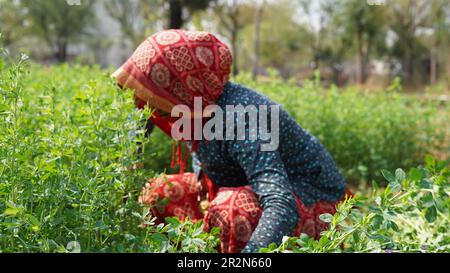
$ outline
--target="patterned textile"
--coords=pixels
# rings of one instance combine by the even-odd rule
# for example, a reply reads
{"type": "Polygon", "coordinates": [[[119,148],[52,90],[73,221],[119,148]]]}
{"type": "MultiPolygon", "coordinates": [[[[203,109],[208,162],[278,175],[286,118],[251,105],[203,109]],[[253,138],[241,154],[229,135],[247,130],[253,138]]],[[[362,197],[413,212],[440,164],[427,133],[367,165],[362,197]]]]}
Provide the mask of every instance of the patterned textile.
{"type": "MultiPolygon", "coordinates": [[[[194,155],[194,163],[199,162],[202,170],[214,183],[221,187],[237,187],[250,185],[259,198],[259,202],[263,210],[261,218],[244,252],[251,252],[272,242],[281,243],[284,234],[289,234],[294,230],[298,220],[295,196],[299,197],[305,205],[311,205],[320,201],[336,202],[344,195],[346,186],[345,180],[332,157],[320,141],[305,129],[280,105],[258,92],[240,84],[229,82],[226,86],[217,104],[222,110],[224,118],[229,115],[228,105],[241,105],[245,107],[255,105],[259,116],[261,106],[266,106],[268,110],[264,115],[268,115],[271,121],[271,106],[278,106],[279,112],[278,118],[279,131],[279,144],[278,149],[271,151],[263,151],[259,148],[268,142],[259,132],[255,140],[249,138],[252,127],[247,118],[245,122],[244,140],[233,139],[227,140],[214,139],[209,141],[204,140],[200,141],[194,155]]],[[[226,121],[221,131],[226,131],[226,121]]],[[[234,124],[238,124],[236,114],[234,124]]]]}
{"type": "MultiPolygon", "coordinates": [[[[223,253],[239,253],[245,248],[258,224],[262,213],[262,209],[260,205],[257,197],[250,186],[244,186],[242,187],[223,187],[219,188],[217,195],[212,202],[210,208],[205,216],[205,221],[204,230],[207,231],[214,227],[221,227],[221,232],[220,236],[221,242],[220,251],[223,253]]],[[[320,233],[328,229],[329,225],[320,220],[319,216],[326,213],[333,214],[336,212],[336,207],[339,202],[329,202],[321,201],[307,207],[296,195],[296,200],[299,212],[299,220],[292,236],[298,236],[303,233],[313,238],[320,239],[320,233]]],[[[272,224],[268,223],[268,229],[270,230],[272,224]]],[[[347,194],[351,196],[351,192],[347,190],[347,194]]]]}
{"type": "Polygon", "coordinates": [[[197,221],[203,218],[203,215],[200,210],[198,200],[200,189],[195,173],[185,173],[183,174],[169,175],[164,175],[154,179],[150,179],[144,188],[139,198],[139,202],[147,205],[150,207],[152,215],[156,217],[158,222],[163,222],[166,217],[171,217],[175,216],[184,221],[187,216],[190,220],[197,221]]]}
{"type": "MultiPolygon", "coordinates": [[[[137,106],[141,108],[147,104],[152,107],[170,114],[172,109],[176,105],[187,105],[193,112],[194,97],[201,97],[203,108],[216,102],[223,90],[224,85],[229,81],[232,62],[232,57],[229,47],[223,43],[212,34],[207,32],[176,30],[166,30],[157,33],[146,39],[136,50],[129,60],[116,71],[113,75],[117,80],[120,86],[129,88],[134,90],[137,106]]],[[[152,121],[165,132],[170,135],[170,128],[174,121],[173,119],[162,117],[155,113],[152,117],[152,121]]]]}
{"type": "MultiPolygon", "coordinates": [[[[221,229],[220,238],[221,242],[219,250],[223,253],[239,253],[245,248],[259,222],[262,212],[258,198],[250,186],[234,187],[220,187],[209,185],[209,189],[216,190],[210,195],[211,203],[204,217],[204,230],[209,231],[213,226],[221,229]]],[[[160,223],[165,217],[176,216],[183,221],[187,216],[195,221],[200,220],[203,216],[199,208],[199,203],[196,197],[198,193],[204,194],[198,184],[195,175],[190,172],[183,175],[168,175],[165,181],[161,178],[150,180],[149,184],[145,187],[139,201],[150,205],[152,209],[152,214],[158,218],[160,223]],[[158,209],[157,202],[162,199],[168,200],[158,209]]],[[[303,233],[318,240],[320,233],[328,228],[328,224],[320,220],[319,216],[324,213],[335,214],[337,202],[327,202],[321,201],[309,206],[305,205],[296,195],[296,201],[299,212],[299,220],[295,229],[291,235],[298,236],[303,233]]],[[[210,184],[211,180],[205,177],[206,181],[202,181],[203,186],[210,184]]],[[[347,189],[346,196],[352,196],[351,192],[347,189]]],[[[271,228],[270,223],[267,228],[271,228]]]]}

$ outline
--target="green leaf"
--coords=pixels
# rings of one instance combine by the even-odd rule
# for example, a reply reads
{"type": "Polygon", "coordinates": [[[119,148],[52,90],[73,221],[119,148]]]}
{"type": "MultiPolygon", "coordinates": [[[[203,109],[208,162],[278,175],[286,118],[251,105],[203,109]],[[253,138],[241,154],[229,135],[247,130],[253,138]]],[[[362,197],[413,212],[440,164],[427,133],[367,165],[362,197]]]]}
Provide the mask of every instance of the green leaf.
{"type": "Polygon", "coordinates": [[[322,248],[330,241],[326,236],[322,236],[319,241],[318,243],[318,247],[322,248]]]}
{"type": "Polygon", "coordinates": [[[421,199],[423,207],[428,208],[434,205],[434,199],[432,193],[429,192],[425,194],[421,199]]]}
{"type": "Polygon", "coordinates": [[[164,220],[169,224],[172,224],[174,227],[175,225],[175,227],[180,225],[180,222],[178,218],[176,217],[168,217],[164,220]]]}
{"type": "Polygon", "coordinates": [[[32,225],[37,226],[41,225],[40,224],[39,220],[34,216],[30,214],[26,214],[26,217],[32,225]]]}
{"type": "Polygon", "coordinates": [[[79,90],[74,97],[75,100],[81,101],[83,102],[87,100],[87,96],[86,95],[82,90],[79,90]]]}
{"type": "Polygon", "coordinates": [[[385,238],[386,237],[380,234],[367,234],[367,237],[373,240],[384,240],[385,238]]]}
{"type": "Polygon", "coordinates": [[[389,187],[390,187],[392,192],[395,193],[399,192],[401,189],[401,184],[399,182],[395,181],[391,183],[390,182],[389,187]]]}
{"type": "Polygon", "coordinates": [[[406,176],[405,172],[403,170],[399,168],[399,170],[398,168],[395,172],[395,179],[399,182],[403,182],[401,181],[405,180],[406,176]]]}
{"type": "Polygon", "coordinates": [[[379,229],[381,226],[384,220],[384,217],[382,215],[378,214],[376,215],[372,218],[372,225],[374,229],[379,229]]]}
{"type": "Polygon", "coordinates": [[[354,232],[352,235],[353,239],[355,244],[358,244],[360,240],[359,234],[358,232],[354,232]]]}
{"type": "Polygon", "coordinates": [[[375,192],[378,191],[379,187],[378,183],[374,180],[372,182],[372,187],[375,192]]]}
{"type": "Polygon", "coordinates": [[[3,215],[4,214],[6,216],[12,216],[12,217],[17,215],[18,214],[20,210],[16,208],[10,208],[12,207],[8,208],[4,211],[3,215]]]}
{"type": "Polygon", "coordinates": [[[272,243],[268,245],[268,249],[270,250],[274,250],[277,249],[278,246],[274,243],[272,243]]]}
{"type": "Polygon", "coordinates": [[[434,172],[436,163],[434,158],[430,155],[427,155],[425,158],[425,163],[428,170],[429,168],[429,170],[434,172]]]}
{"type": "Polygon", "coordinates": [[[4,104],[0,104],[0,113],[3,113],[9,111],[10,107],[4,104]]]}
{"type": "Polygon", "coordinates": [[[136,212],[132,212],[132,215],[140,219],[142,219],[143,218],[141,214],[140,216],[140,214],[136,212]]]}
{"type": "Polygon", "coordinates": [[[379,196],[378,195],[375,199],[375,203],[379,206],[381,206],[382,202],[382,198],[379,196]]]}
{"type": "Polygon", "coordinates": [[[419,187],[423,189],[432,189],[433,185],[432,181],[426,178],[424,179],[422,179],[419,184],[419,187]]]}
{"type": "Polygon", "coordinates": [[[396,179],[394,175],[390,172],[387,170],[384,169],[381,171],[384,178],[390,183],[392,183],[396,181],[396,179]]]}
{"type": "Polygon", "coordinates": [[[196,229],[192,234],[192,237],[196,237],[202,234],[203,231],[202,228],[200,228],[196,229]]]}
{"type": "Polygon", "coordinates": [[[417,182],[421,180],[424,176],[424,171],[422,169],[414,168],[410,170],[409,177],[411,181],[417,182]]]}
{"type": "Polygon", "coordinates": [[[425,217],[428,222],[431,223],[435,221],[437,216],[437,212],[435,206],[434,206],[427,208],[425,213],[425,217]]]}
{"type": "Polygon", "coordinates": [[[394,231],[399,232],[400,232],[400,230],[398,226],[395,222],[391,221],[389,221],[389,225],[391,229],[392,228],[394,231]]]}
{"type": "Polygon", "coordinates": [[[124,236],[126,240],[131,241],[135,240],[136,238],[134,235],[130,234],[125,234],[124,236]]]}
{"type": "Polygon", "coordinates": [[[326,213],[319,216],[319,217],[323,222],[327,223],[331,223],[333,219],[333,215],[329,214],[330,213],[326,213]]]}
{"type": "Polygon", "coordinates": [[[161,243],[165,241],[167,241],[166,237],[160,233],[155,233],[150,236],[150,237],[152,241],[157,241],[155,242],[161,243]]]}
{"type": "Polygon", "coordinates": [[[67,252],[72,253],[81,253],[81,246],[79,242],[75,241],[72,241],[68,243],[66,247],[67,252]]]}
{"type": "Polygon", "coordinates": [[[220,228],[218,227],[214,227],[210,230],[209,234],[210,232],[210,234],[215,236],[220,234],[220,228]]]}
{"type": "Polygon", "coordinates": [[[436,168],[438,172],[441,171],[449,166],[449,162],[444,160],[445,161],[439,161],[436,166],[436,168]]]}
{"type": "Polygon", "coordinates": [[[434,202],[435,206],[438,211],[442,213],[446,213],[445,201],[444,203],[444,201],[439,199],[435,199],[434,202]]]}
{"type": "Polygon", "coordinates": [[[199,247],[204,247],[206,244],[206,242],[200,238],[193,238],[191,242],[193,244],[199,247]]]}

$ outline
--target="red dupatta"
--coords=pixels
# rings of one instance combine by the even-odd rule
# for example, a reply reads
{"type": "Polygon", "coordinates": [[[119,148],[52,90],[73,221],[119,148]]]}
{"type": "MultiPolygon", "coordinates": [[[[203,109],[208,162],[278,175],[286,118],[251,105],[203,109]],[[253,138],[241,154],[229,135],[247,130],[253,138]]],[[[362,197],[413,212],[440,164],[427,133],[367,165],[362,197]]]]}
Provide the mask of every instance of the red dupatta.
{"type": "MultiPolygon", "coordinates": [[[[138,107],[143,107],[147,105],[157,110],[170,113],[175,105],[187,105],[194,116],[194,97],[201,97],[203,109],[207,106],[216,103],[230,77],[232,61],[232,56],[229,47],[210,32],[177,30],[165,30],[154,34],[142,42],[133,54],[113,75],[121,87],[133,89],[138,107]]],[[[172,126],[176,119],[169,117],[163,117],[155,110],[149,119],[166,134],[171,137],[172,126]]],[[[183,173],[186,161],[183,157],[181,145],[178,145],[178,149],[173,148],[172,164],[173,166],[175,153],[178,157],[178,163],[183,173]]],[[[196,148],[196,140],[191,145],[196,148]]]]}

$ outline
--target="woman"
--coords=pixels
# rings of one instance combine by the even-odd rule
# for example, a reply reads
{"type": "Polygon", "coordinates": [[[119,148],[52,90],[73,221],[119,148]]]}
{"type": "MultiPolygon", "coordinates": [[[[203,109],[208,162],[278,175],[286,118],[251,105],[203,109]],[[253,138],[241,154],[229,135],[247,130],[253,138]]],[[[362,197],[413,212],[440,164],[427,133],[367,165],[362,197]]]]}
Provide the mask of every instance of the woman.
{"type": "MultiPolygon", "coordinates": [[[[141,108],[147,105],[156,110],[149,120],[170,136],[177,118],[169,117],[175,105],[187,105],[194,115],[194,99],[200,96],[203,110],[209,105],[217,105],[226,117],[229,110],[227,106],[256,106],[258,114],[262,114],[261,106],[267,106],[269,118],[278,116],[279,144],[275,149],[260,149],[268,140],[258,131],[254,131],[250,119],[245,118],[245,136],[243,140],[235,139],[189,140],[183,138],[192,152],[195,174],[173,175],[150,181],[141,200],[156,205],[156,201],[168,197],[169,204],[158,205],[154,213],[161,217],[175,215],[183,218],[187,216],[195,220],[203,217],[199,209],[197,195],[204,193],[207,185],[211,204],[204,217],[205,231],[216,225],[221,228],[221,252],[253,252],[272,243],[280,243],[283,237],[303,233],[317,238],[326,225],[317,217],[324,213],[335,213],[335,204],[345,197],[346,184],[331,156],[315,137],[306,132],[283,108],[266,97],[242,85],[229,81],[232,58],[229,48],[211,33],[179,30],[165,30],[157,33],[145,40],[126,63],[113,74],[120,86],[134,90],[137,105],[141,108]],[[200,178],[201,185],[196,184],[196,174],[200,178]],[[271,109],[279,109],[278,114],[271,109]]],[[[178,154],[180,165],[184,170],[182,154],[179,147],[178,154]]],[[[229,125],[224,117],[223,131],[230,130],[229,125]]],[[[235,127],[230,128],[236,133],[238,121],[233,114],[235,127]]],[[[209,119],[204,118],[202,125],[209,119]]]]}

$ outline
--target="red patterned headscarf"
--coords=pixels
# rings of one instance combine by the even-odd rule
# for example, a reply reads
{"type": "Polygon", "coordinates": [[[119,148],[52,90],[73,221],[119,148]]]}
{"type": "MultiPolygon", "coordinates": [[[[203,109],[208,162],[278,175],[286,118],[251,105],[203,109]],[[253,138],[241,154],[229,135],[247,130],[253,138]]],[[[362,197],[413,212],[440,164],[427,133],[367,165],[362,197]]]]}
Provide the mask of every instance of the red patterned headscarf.
{"type": "MultiPolygon", "coordinates": [[[[129,60],[116,71],[113,75],[117,80],[120,86],[134,90],[137,105],[141,108],[146,105],[170,114],[173,107],[180,104],[187,105],[193,113],[194,97],[201,97],[203,108],[216,102],[223,91],[225,85],[229,80],[232,62],[232,57],[229,47],[212,34],[207,32],[176,30],[166,30],[157,33],[146,39],[136,50],[129,60]]],[[[150,119],[166,133],[170,135],[173,119],[161,117],[156,111],[150,119]]]]}

